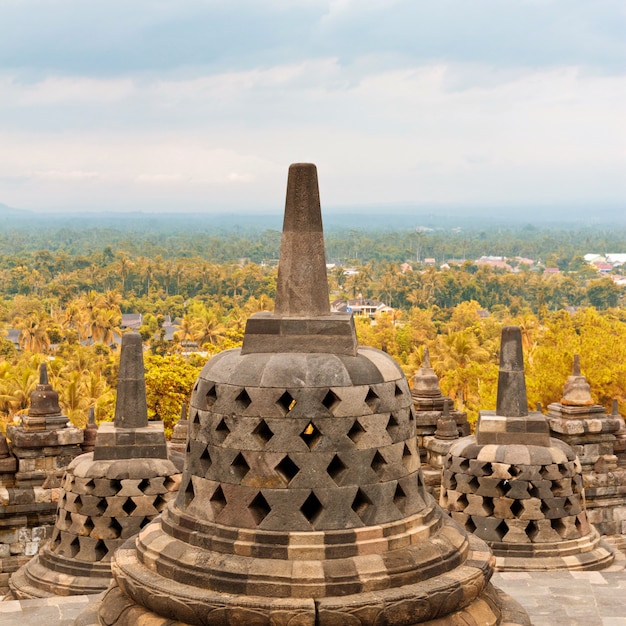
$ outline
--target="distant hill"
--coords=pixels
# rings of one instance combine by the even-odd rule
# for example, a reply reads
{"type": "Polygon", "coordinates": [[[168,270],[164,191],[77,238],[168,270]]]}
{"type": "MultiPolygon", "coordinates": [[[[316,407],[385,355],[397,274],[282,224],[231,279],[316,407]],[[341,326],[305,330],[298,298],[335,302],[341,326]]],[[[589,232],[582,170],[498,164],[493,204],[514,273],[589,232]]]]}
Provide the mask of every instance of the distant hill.
{"type": "Polygon", "coordinates": [[[22,216],[27,215],[30,211],[18,209],[9,206],[5,204],[0,203],[0,216],[22,216]]]}

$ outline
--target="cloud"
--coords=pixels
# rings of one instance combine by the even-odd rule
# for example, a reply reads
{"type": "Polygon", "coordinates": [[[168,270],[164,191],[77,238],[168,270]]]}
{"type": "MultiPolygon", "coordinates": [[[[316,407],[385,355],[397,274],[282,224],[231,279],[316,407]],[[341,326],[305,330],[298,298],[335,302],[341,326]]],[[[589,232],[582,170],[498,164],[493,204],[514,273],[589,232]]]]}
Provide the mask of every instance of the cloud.
{"type": "Polygon", "coordinates": [[[307,59],[334,56],[347,65],[365,55],[402,60],[409,65],[440,60],[508,65],[586,64],[603,71],[618,71],[626,64],[626,13],[622,0],[472,0],[440,0],[431,3],[420,0],[344,0],[278,1],[238,0],[224,1],[105,0],[4,0],[0,28],[0,66],[19,70],[26,79],[43,73],[117,75],[145,73],[224,71],[277,65],[289,60],[296,63],[307,59]]]}

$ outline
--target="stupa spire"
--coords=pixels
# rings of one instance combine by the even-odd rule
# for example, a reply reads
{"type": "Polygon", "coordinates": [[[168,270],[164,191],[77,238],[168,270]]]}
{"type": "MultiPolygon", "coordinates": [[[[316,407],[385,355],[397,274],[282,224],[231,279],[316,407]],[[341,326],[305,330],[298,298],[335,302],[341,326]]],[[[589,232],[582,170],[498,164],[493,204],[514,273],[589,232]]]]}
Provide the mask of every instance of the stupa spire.
{"type": "Polygon", "coordinates": [[[121,349],[114,423],[117,428],[142,428],[148,425],[147,407],[143,358],[142,341],[139,333],[132,332],[123,335],[121,349]]]}
{"type": "Polygon", "coordinates": [[[309,317],[330,315],[329,297],[319,192],[316,165],[306,163],[291,164],[289,169],[277,284],[275,314],[280,316],[297,317],[309,317]]]}
{"type": "Polygon", "coordinates": [[[528,415],[528,407],[523,360],[521,332],[518,326],[509,326],[502,329],[502,335],[496,409],[497,415],[508,417],[522,417],[528,415]]]}

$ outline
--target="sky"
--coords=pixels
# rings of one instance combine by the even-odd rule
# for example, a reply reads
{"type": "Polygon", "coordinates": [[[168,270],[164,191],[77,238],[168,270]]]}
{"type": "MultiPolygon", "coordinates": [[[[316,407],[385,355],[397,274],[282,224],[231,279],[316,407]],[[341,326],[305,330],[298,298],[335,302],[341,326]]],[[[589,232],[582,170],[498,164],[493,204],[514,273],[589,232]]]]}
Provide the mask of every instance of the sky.
{"type": "Polygon", "coordinates": [[[0,203],[30,210],[261,212],[283,209],[288,164],[295,162],[317,163],[323,208],[391,206],[524,207],[626,207],[626,2],[619,0],[0,0],[0,203]]]}

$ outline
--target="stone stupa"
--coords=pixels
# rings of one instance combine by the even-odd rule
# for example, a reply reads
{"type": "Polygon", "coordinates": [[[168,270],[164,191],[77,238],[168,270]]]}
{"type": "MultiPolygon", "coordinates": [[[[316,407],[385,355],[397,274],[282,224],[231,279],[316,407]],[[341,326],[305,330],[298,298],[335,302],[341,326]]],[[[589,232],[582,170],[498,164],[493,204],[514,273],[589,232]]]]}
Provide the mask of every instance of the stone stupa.
{"type": "Polygon", "coordinates": [[[422,460],[425,460],[424,446],[429,437],[433,437],[438,426],[438,420],[443,415],[446,404],[449,410],[448,415],[456,424],[459,436],[463,437],[469,435],[470,429],[466,413],[455,409],[451,399],[443,395],[440,386],[439,379],[431,365],[429,349],[425,346],[421,366],[413,377],[411,393],[416,413],[416,430],[419,446],[422,451],[422,460]]]}
{"type": "MultiPolygon", "coordinates": [[[[257,313],[248,322],[242,348],[221,352],[206,364],[194,388],[189,408],[189,435],[184,474],[178,498],[161,515],[117,551],[113,563],[114,583],[97,608],[100,624],[296,625],[417,624],[457,625],[529,624],[521,607],[491,586],[492,558],[485,544],[456,525],[426,493],[421,478],[411,394],[401,369],[386,353],[358,346],[351,314],[330,314],[316,167],[308,163],[290,166],[280,260],[275,313],[257,313]]],[[[78,623],[90,623],[86,613],[78,623]]]]}
{"type": "Polygon", "coordinates": [[[614,552],[600,537],[595,528],[589,523],[586,512],[580,463],[571,447],[559,439],[551,438],[546,418],[539,412],[528,413],[520,329],[513,326],[503,328],[502,335],[496,411],[480,411],[476,435],[458,441],[449,451],[444,472],[442,502],[455,520],[489,544],[496,557],[497,568],[504,571],[543,570],[581,570],[606,568],[613,562],[614,552]]]}
{"type": "Polygon", "coordinates": [[[162,422],[148,422],[141,336],[137,332],[122,335],[122,341],[114,422],[102,423],[96,433],[94,451],[77,456],[68,467],[63,480],[52,538],[35,557],[11,576],[9,583],[13,595],[18,599],[41,598],[57,595],[77,595],[97,593],[106,590],[111,580],[111,558],[116,548],[156,517],[175,495],[182,477],[168,457],[162,422]]]}

